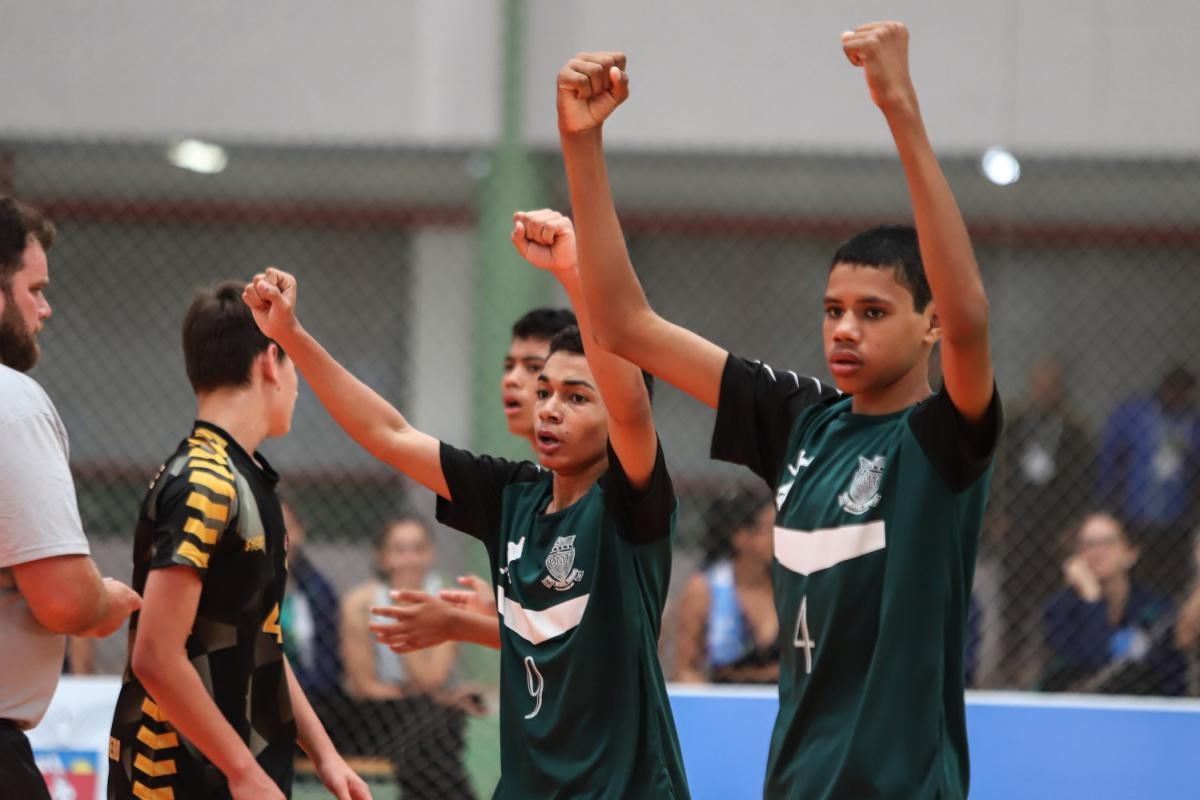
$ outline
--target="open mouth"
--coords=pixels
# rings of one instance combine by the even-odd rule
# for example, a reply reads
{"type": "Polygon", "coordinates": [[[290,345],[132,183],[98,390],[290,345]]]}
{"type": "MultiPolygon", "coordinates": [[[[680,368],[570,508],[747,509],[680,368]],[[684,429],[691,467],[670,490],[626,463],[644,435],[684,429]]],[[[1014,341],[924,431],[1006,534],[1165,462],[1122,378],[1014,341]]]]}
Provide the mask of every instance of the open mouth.
{"type": "Polygon", "coordinates": [[[560,449],[562,445],[561,439],[555,434],[547,430],[539,430],[536,434],[536,442],[538,451],[544,455],[548,455],[553,453],[560,449]]]}
{"type": "Polygon", "coordinates": [[[504,400],[504,413],[510,416],[515,415],[521,412],[523,408],[523,404],[519,400],[505,397],[504,400]]]}

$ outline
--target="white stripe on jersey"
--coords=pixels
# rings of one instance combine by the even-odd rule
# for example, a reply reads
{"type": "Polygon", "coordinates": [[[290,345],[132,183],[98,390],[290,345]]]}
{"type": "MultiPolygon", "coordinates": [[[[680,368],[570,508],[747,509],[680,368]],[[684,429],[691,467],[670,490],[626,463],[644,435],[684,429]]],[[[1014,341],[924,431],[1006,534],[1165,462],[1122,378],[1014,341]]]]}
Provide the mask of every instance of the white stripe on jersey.
{"type": "Polygon", "coordinates": [[[522,555],[525,541],[525,537],[522,537],[517,543],[507,542],[507,553],[506,566],[513,561],[520,559],[522,555]]]}
{"type": "Polygon", "coordinates": [[[776,526],[774,530],[774,555],[781,565],[790,570],[806,576],[844,562],[886,548],[886,534],[884,521],[878,520],[869,523],[806,531],[795,530],[776,526]]]}
{"type": "Polygon", "coordinates": [[[506,627],[522,638],[535,645],[567,632],[580,624],[586,608],[590,594],[586,594],[563,602],[541,611],[527,610],[517,603],[506,597],[503,586],[497,586],[497,605],[506,627]]]}

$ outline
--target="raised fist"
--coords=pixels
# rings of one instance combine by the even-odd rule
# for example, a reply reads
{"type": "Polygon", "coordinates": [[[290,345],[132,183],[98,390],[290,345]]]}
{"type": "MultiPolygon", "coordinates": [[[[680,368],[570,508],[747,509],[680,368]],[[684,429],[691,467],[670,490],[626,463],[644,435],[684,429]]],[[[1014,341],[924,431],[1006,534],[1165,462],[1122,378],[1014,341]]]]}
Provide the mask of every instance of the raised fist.
{"type": "Polygon", "coordinates": [[[557,100],[558,122],[560,133],[573,134],[599,127],[604,121],[629,95],[629,78],[625,72],[626,58],[623,53],[615,52],[578,53],[561,69],[557,78],[557,100]]]}
{"type": "Polygon", "coordinates": [[[519,254],[535,267],[555,273],[575,271],[577,264],[577,256],[574,231],[571,220],[558,212],[550,209],[514,213],[514,226],[511,236],[512,241],[519,254]]]}
{"type": "Polygon", "coordinates": [[[842,34],[842,47],[851,64],[863,68],[873,102],[884,111],[915,100],[915,94],[909,74],[908,49],[909,34],[905,24],[898,22],[872,22],[842,34]]]}
{"type": "Polygon", "coordinates": [[[262,273],[257,274],[245,287],[243,293],[243,300],[252,311],[256,323],[267,337],[278,340],[296,326],[295,307],[297,296],[297,283],[295,277],[290,274],[270,266],[262,273]]]}

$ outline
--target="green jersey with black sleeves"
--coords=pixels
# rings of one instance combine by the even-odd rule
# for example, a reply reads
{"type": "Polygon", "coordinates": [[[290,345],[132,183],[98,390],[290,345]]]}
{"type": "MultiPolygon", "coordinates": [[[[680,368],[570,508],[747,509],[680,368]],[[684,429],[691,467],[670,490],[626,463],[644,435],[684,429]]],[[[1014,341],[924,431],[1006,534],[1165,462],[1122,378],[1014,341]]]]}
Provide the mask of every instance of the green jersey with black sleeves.
{"type": "Polygon", "coordinates": [[[964,704],[964,643],[975,560],[1001,415],[996,394],[983,421],[968,425],[943,389],[916,405],[885,415],[854,414],[850,399],[818,381],[730,355],[724,371],[712,448],[713,457],[747,466],[769,483],[776,495],[773,574],[775,598],[781,633],[780,708],[771,741],[764,798],[964,798],[968,787],[968,756],[964,704]]]}
{"type": "Polygon", "coordinates": [[[440,458],[452,501],[439,498],[438,520],[479,538],[487,547],[496,588],[501,634],[501,777],[495,798],[595,798],[659,800],[690,797],[658,655],[657,643],[669,583],[676,500],[660,447],[650,485],[637,491],[629,483],[615,453],[609,448],[609,468],[583,497],[569,507],[547,514],[553,491],[553,474],[530,463],[476,456],[443,444],[440,458]]]}

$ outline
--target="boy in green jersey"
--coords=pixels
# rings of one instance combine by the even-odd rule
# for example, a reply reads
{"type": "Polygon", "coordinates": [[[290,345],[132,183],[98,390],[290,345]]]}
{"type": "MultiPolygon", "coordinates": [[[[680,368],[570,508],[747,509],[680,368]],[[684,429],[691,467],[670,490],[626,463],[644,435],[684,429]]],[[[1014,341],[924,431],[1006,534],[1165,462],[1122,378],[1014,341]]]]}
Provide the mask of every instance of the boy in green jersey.
{"type": "MultiPolygon", "coordinates": [[[[461,589],[442,589],[436,595],[416,590],[393,591],[390,596],[400,604],[373,609],[374,616],[391,618],[389,623],[374,623],[371,627],[394,651],[402,654],[436,646],[447,641],[470,642],[500,649],[496,607],[491,582],[470,573],[456,579],[461,589]]],[[[577,325],[575,314],[568,308],[534,308],[523,315],[511,326],[512,339],[504,360],[500,387],[502,405],[509,432],[524,440],[536,451],[535,435],[537,379],[543,369],[551,340],[563,329],[577,325]]]]}
{"type": "Polygon", "coordinates": [[[964,636],[977,544],[1000,419],[988,338],[988,306],[965,226],[926,135],[908,70],[908,32],[900,22],[867,24],[841,37],[846,57],[864,71],[871,98],[884,114],[907,178],[917,229],[895,226],[872,229],[846,242],[833,257],[824,300],[824,351],[835,386],[735,356],[652,312],[632,270],[614,208],[603,157],[600,125],[630,93],[623,53],[584,53],[571,60],[557,78],[559,127],[575,217],[584,300],[600,345],[659,376],[717,410],[712,456],[747,466],[769,483],[776,495],[774,591],[781,632],[780,708],[771,743],[764,793],[766,798],[962,798],[968,790],[968,764],[963,692],[964,636]],[[934,393],[929,382],[929,355],[940,340],[945,384],[934,393]]]}
{"type": "MultiPolygon", "coordinates": [[[[591,344],[588,319],[581,314],[579,330],[557,334],[538,380],[535,435],[540,465],[468,454],[415,429],[386,401],[343,369],[301,326],[295,316],[296,284],[294,277],[271,268],[247,285],[244,296],[261,328],[284,347],[333,418],[367,451],[437,493],[439,520],[479,538],[487,547],[497,591],[501,652],[501,778],[495,798],[687,798],[689,793],[657,653],[657,639],[669,580],[676,502],[651,415],[648,383],[639,369],[591,344]]],[[[571,222],[551,211],[516,216],[513,242],[531,263],[553,272],[574,302],[580,298],[571,222]]]]}

